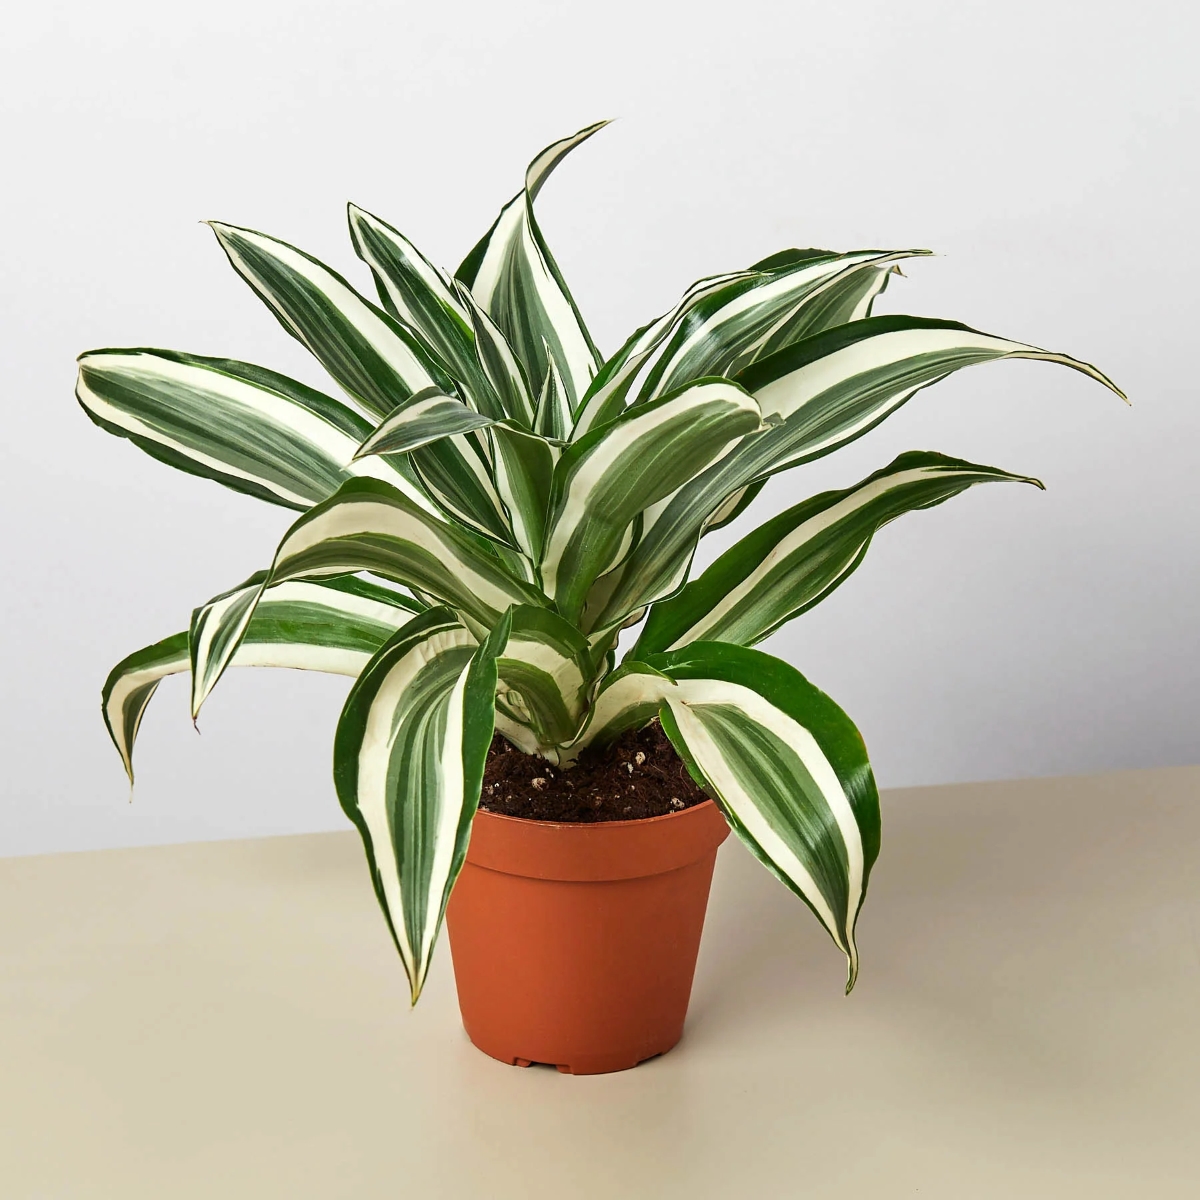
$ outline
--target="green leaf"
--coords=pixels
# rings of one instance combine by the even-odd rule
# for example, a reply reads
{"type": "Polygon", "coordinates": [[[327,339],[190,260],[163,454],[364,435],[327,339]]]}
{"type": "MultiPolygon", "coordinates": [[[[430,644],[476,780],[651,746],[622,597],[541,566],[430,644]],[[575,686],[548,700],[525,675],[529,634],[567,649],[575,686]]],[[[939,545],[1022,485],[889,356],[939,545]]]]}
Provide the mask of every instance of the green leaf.
{"type": "Polygon", "coordinates": [[[525,188],[503,208],[494,225],[461,265],[456,276],[468,286],[478,303],[499,327],[525,369],[533,394],[540,394],[549,368],[550,353],[558,364],[569,405],[574,409],[602,361],[534,218],[532,201],[548,176],[566,154],[608,123],[600,122],[551,145],[534,159],[527,170],[525,188]]]}
{"type": "Polygon", "coordinates": [[[285,535],[258,592],[252,595],[241,589],[221,595],[197,610],[193,620],[193,683],[192,712],[195,717],[236,651],[255,606],[268,587],[293,579],[310,579],[367,571],[396,582],[455,609],[460,620],[478,634],[493,627],[504,611],[514,604],[547,605],[547,599],[538,589],[514,576],[483,540],[421,510],[395,489],[374,480],[355,480],[342,487],[335,495],[300,518],[285,535]]]}
{"type": "Polygon", "coordinates": [[[600,744],[657,713],[667,734],[696,779],[715,797],[738,836],[768,869],[811,908],[848,960],[848,992],[859,972],[855,927],[881,837],[877,790],[862,737],[843,711],[792,667],[759,651],[715,642],[696,642],[677,652],[627,663],[601,686],[590,725],[563,757],[570,758],[587,745],[600,744]]]}
{"type": "Polygon", "coordinates": [[[628,411],[616,420],[595,429],[565,450],[555,469],[541,570],[543,585],[567,620],[578,621],[591,583],[614,561],[626,530],[639,512],[672,492],[728,449],[730,444],[760,424],[757,406],[743,390],[725,380],[699,381],[680,392],[628,411]]]}
{"type": "Polygon", "coordinates": [[[453,390],[446,368],[436,362],[435,354],[397,320],[361,296],[340,274],[289,244],[255,231],[209,222],[231,264],[273,312],[283,327],[312,352],[333,378],[367,414],[382,417],[414,393],[430,387],[453,390]]]}
{"type": "MultiPolygon", "coordinates": [[[[231,666],[270,666],[312,670],[356,676],[384,642],[422,607],[416,601],[369,582],[349,577],[343,579],[283,584],[266,594],[249,623],[245,637],[231,661],[231,666]]],[[[102,714],[132,784],[134,743],[144,712],[163,677],[190,670],[189,635],[185,630],[126,657],[111,671],[102,690],[102,714]]],[[[244,585],[256,591],[263,578],[262,573],[244,585]]]]}
{"type": "Polygon", "coordinates": [[[671,599],[655,604],[632,654],[639,659],[653,652],[677,649],[696,640],[752,645],[826,597],[858,567],[877,529],[907,512],[933,507],[977,484],[1000,481],[1022,482],[1042,486],[1037,480],[929,452],[910,452],[851,488],[823,493],[783,512],[734,545],[671,599]]]}
{"type": "Polygon", "coordinates": [[[352,463],[357,445],[370,433],[371,424],[343,404],[286,376],[246,363],[159,350],[135,348],[93,350],[80,356],[76,397],[93,421],[106,431],[129,439],[142,450],[174,467],[283,506],[303,510],[328,497],[346,480],[358,475],[371,475],[388,481],[420,505],[433,511],[419,485],[404,476],[395,464],[381,459],[352,463]]]}
{"type": "Polygon", "coordinates": [[[508,636],[509,617],[504,616],[481,646],[447,608],[437,608],[414,620],[383,646],[357,680],[343,709],[335,738],[334,777],[340,803],[361,834],[377,896],[405,968],[415,1005],[424,984],[451,890],[464,861],[494,726],[497,661],[508,636]]]}

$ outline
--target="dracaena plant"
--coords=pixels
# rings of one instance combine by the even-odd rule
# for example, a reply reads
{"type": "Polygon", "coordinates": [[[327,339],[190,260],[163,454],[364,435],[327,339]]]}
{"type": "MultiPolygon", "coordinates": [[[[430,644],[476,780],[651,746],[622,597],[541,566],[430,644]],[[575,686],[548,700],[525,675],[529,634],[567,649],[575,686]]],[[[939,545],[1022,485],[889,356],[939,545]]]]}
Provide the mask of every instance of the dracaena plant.
{"type": "Polygon", "coordinates": [[[808,497],[759,526],[688,583],[699,539],[742,513],[773,474],[799,467],[862,436],[922,389],[964,367],[1003,358],[1042,359],[1072,367],[1117,390],[1094,366],[947,321],[871,312],[899,263],[927,252],[787,250],[735,272],[703,279],[606,358],[592,340],[534,217],[533,202],[554,167],[600,125],[553,144],[532,161],[520,190],[452,277],[436,267],[388,223],[350,205],[352,246],[374,276],[378,303],[312,256],[258,231],[211,223],[232,267],[335,380],[342,399],[249,363],[152,349],[102,349],[81,356],[77,396],[93,421],[173,466],[301,512],[264,571],[196,608],[189,629],[127,657],[103,688],[103,715],[132,780],[133,739],[150,697],[166,674],[191,671],[193,716],[229,665],[283,666],[356,676],[335,733],[334,778],[341,805],[362,834],[374,887],[417,998],[467,844],[492,735],[568,769],[581,751],[655,719],[753,854],[811,908],[848,960],[848,988],[858,972],[854,929],[881,838],[877,791],[863,741],[847,714],[793,667],[750,647],[834,591],[859,565],[877,529],[904,513],[938,504],[979,483],[1036,480],[930,452],[907,453],[853,486],[808,497]],[[617,666],[618,633],[643,621],[633,648],[617,666]]]}

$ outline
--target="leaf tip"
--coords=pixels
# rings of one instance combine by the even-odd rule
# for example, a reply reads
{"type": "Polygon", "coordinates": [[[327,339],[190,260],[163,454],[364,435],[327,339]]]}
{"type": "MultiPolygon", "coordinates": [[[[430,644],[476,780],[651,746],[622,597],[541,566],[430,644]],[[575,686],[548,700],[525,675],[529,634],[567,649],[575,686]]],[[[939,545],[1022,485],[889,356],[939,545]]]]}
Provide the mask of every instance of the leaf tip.
{"type": "Polygon", "coordinates": [[[228,240],[228,236],[235,228],[225,223],[218,221],[205,219],[200,221],[200,224],[208,226],[222,245],[225,245],[228,240]]]}
{"type": "Polygon", "coordinates": [[[848,966],[847,981],[844,994],[848,996],[852,991],[856,983],[858,975],[858,963],[857,954],[848,956],[848,966]]]}

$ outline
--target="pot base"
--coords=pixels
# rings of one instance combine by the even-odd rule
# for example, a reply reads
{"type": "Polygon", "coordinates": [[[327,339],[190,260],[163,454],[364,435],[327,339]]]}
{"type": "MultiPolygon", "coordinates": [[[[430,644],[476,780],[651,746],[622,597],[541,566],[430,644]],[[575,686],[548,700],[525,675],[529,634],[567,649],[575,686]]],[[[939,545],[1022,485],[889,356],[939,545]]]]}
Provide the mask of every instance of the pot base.
{"type": "Polygon", "coordinates": [[[680,1039],[676,1039],[661,1049],[643,1057],[632,1060],[626,1055],[617,1054],[582,1056],[574,1056],[572,1063],[544,1063],[491,1050],[473,1041],[473,1045],[487,1055],[507,1065],[525,1068],[536,1066],[553,1066],[560,1074],[585,1075],[610,1073],[628,1070],[665,1053],[674,1047],[680,1039]]]}

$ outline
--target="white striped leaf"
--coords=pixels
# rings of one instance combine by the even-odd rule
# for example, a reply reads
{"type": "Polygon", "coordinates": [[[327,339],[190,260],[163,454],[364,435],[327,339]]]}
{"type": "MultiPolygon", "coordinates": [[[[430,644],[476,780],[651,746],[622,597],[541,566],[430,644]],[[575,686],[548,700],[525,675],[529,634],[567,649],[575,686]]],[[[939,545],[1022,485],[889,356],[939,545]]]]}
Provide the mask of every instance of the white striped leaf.
{"type": "Polygon", "coordinates": [[[563,447],[507,421],[497,424],[490,430],[494,449],[493,470],[497,490],[505,506],[517,546],[535,562],[540,561],[554,471],[563,447]]]}
{"type": "MultiPolygon", "coordinates": [[[[756,264],[750,271],[695,285],[656,338],[609,380],[610,363],[597,378],[602,391],[612,392],[616,384],[624,394],[640,378],[636,405],[699,376],[730,376],[764,356],[833,325],[865,317],[900,259],[926,255],[929,251],[863,251],[841,255],[819,250],[788,250],[756,264]]],[[[702,533],[718,529],[735,519],[761,491],[761,482],[734,491],[705,522],[702,533]]],[[[665,500],[645,517],[648,528],[669,501],[665,500]]]]}
{"type": "Polygon", "coordinates": [[[567,153],[608,123],[602,121],[551,145],[534,159],[527,170],[525,188],[504,207],[493,226],[459,268],[456,276],[470,288],[476,300],[501,330],[524,367],[533,393],[540,394],[549,366],[547,347],[560,368],[569,405],[574,409],[602,362],[557,266],[549,252],[534,217],[532,202],[547,177],[567,153]]]}
{"type": "Polygon", "coordinates": [[[748,270],[700,280],[688,290],[674,309],[635,332],[617,354],[603,364],[579,409],[573,438],[623,411],[631,390],[640,390],[644,398],[685,382],[689,366],[693,368],[692,378],[704,375],[725,375],[787,345],[836,324],[866,316],[876,295],[883,290],[895,260],[928,253],[924,251],[885,252],[870,251],[844,255],[818,250],[790,250],[755,264],[748,270]]]}
{"type": "MultiPolygon", "coordinates": [[[[423,607],[414,600],[369,582],[349,577],[343,579],[283,584],[267,593],[248,625],[245,637],[232,659],[231,666],[284,667],[356,676],[385,641],[423,607]]],[[[102,711],[106,725],[132,784],[134,743],[144,713],[162,678],[190,670],[189,635],[185,630],[124,658],[110,673],[102,690],[102,711]]],[[[257,590],[261,575],[243,585],[257,590]]]]}
{"type": "Polygon", "coordinates": [[[344,481],[359,474],[384,478],[427,509],[433,510],[418,484],[404,475],[398,462],[381,459],[352,463],[357,445],[370,433],[371,424],[340,402],[275,372],[240,362],[150,349],[103,349],[80,355],[76,395],[92,420],[107,431],[126,438],[152,456],[176,468],[217,481],[232,489],[301,511],[330,496],[344,481]]]}
{"type": "Polygon", "coordinates": [[[351,203],[348,207],[349,228],[356,253],[371,268],[384,309],[417,333],[423,342],[432,348],[478,411],[498,419],[507,414],[497,408],[497,400],[477,358],[471,321],[452,281],[419,252],[409,240],[385,222],[351,203]]]}
{"type": "Polygon", "coordinates": [[[653,652],[674,650],[698,640],[752,645],[825,598],[859,566],[877,529],[907,512],[933,507],[977,484],[1000,481],[1024,482],[1042,487],[1038,480],[928,452],[910,452],[851,488],[823,493],[792,507],[766,523],[722,554],[706,571],[671,598],[654,606],[632,654],[639,659],[653,652]]]}
{"type": "Polygon", "coordinates": [[[360,445],[355,454],[355,460],[371,455],[391,453],[398,454],[410,452],[436,440],[492,425],[494,420],[474,410],[457,398],[432,388],[415,394],[390,413],[360,445]]]}
{"type": "Polygon", "coordinates": [[[862,737],[843,711],[792,667],[760,651],[714,642],[697,642],[678,652],[627,664],[601,687],[590,726],[570,754],[589,744],[602,744],[625,728],[642,724],[657,711],[667,734],[694,776],[719,803],[734,830],[755,856],[811,908],[848,960],[847,992],[858,977],[858,953],[853,931],[881,840],[878,794],[862,737]]]}
{"type": "Polygon", "coordinates": [[[590,627],[599,628],[621,621],[629,612],[670,595],[682,585],[704,526],[738,491],[781,470],[819,457],[865,434],[919,391],[963,367],[1004,358],[1044,360],[1064,364],[1097,380],[1124,398],[1115,384],[1095,368],[1064,355],[986,335],[957,323],[904,316],[869,317],[811,337],[752,365],[737,380],[753,393],[771,427],[751,433],[733,450],[682,487],[648,519],[640,541],[622,569],[622,577],[590,627]]]}
{"type": "MultiPolygon", "coordinates": [[[[815,294],[810,297],[745,359],[739,359],[729,368],[734,372],[789,345],[830,328],[870,317],[875,299],[885,290],[891,277],[902,272],[898,262],[868,263],[851,266],[830,280],[815,294]]],[[[792,250],[783,252],[755,265],[760,270],[774,269],[824,252],[792,250]]],[[[909,251],[899,257],[925,256],[929,251],[909,251]]]]}
{"type": "Polygon", "coordinates": [[[575,627],[547,608],[520,606],[512,608],[512,627],[507,646],[499,662],[500,684],[496,699],[498,710],[514,723],[531,730],[536,746],[552,746],[573,740],[581,727],[595,671],[593,656],[586,639],[575,627]]]}
{"type": "Polygon", "coordinates": [[[614,561],[628,526],[642,510],[669,494],[726,451],[731,444],[761,423],[757,406],[748,394],[726,380],[699,381],[675,394],[631,410],[567,447],[555,468],[541,572],[544,587],[566,619],[578,621],[591,583],[614,561]]]}
{"type": "Polygon", "coordinates": [[[642,728],[658,715],[667,692],[675,686],[670,676],[662,671],[630,656],[614,671],[604,677],[588,710],[583,728],[572,740],[558,749],[554,760],[565,767],[572,766],[583,750],[608,744],[626,730],[642,728]]]}
{"type": "Polygon", "coordinates": [[[571,405],[564,381],[552,352],[547,345],[547,369],[535,410],[533,430],[538,436],[555,441],[566,441],[571,431],[572,420],[571,405]]]}
{"type": "Polygon", "coordinates": [[[507,615],[481,646],[449,609],[439,607],[414,620],[380,650],[356,681],[342,712],[335,737],[334,776],[340,804],[361,833],[377,896],[406,971],[414,1005],[423,988],[450,892],[464,860],[494,726],[498,658],[509,632],[507,615]]]}
{"type": "MultiPolygon", "coordinates": [[[[473,433],[451,435],[432,441],[410,453],[409,458],[423,487],[449,516],[470,529],[483,534],[504,546],[513,546],[513,536],[505,506],[495,485],[491,460],[491,443],[487,431],[481,430],[473,433]]],[[[523,575],[531,574],[532,567],[522,570],[523,575]]]]}
{"type": "Polygon", "coordinates": [[[922,389],[963,367],[1001,359],[1032,359],[1059,363],[1089,376],[1124,398],[1114,383],[1094,367],[1065,355],[985,334],[958,323],[900,315],[873,317],[835,328],[795,344],[746,368],[737,378],[759,401],[764,417],[777,417],[779,424],[740,457],[758,463],[754,478],[824,455],[867,432],[922,389]]]}
{"type": "Polygon", "coordinates": [[[929,253],[919,250],[888,252],[872,250],[839,255],[827,253],[815,258],[807,257],[733,281],[694,304],[655,357],[638,393],[638,401],[649,400],[701,376],[730,376],[740,367],[746,367],[764,355],[826,328],[824,321],[847,315],[842,303],[822,304],[831,289],[841,299],[846,280],[858,278],[856,293],[864,290],[873,297],[887,271],[899,260],[929,253]]]}
{"type": "Polygon", "coordinates": [[[617,353],[605,361],[577,409],[571,440],[578,440],[593,428],[619,416],[626,406],[628,394],[647,361],[693,307],[705,297],[735,281],[754,277],[752,271],[727,274],[703,279],[692,285],[673,309],[634,332],[617,353]]]}
{"type": "Polygon", "coordinates": [[[357,449],[355,460],[375,454],[405,454],[424,491],[436,500],[442,511],[472,529],[508,546],[514,543],[506,507],[496,489],[491,462],[492,452],[490,438],[476,435],[495,421],[434,387],[416,393],[390,413],[357,449]]]}
{"type": "Polygon", "coordinates": [[[258,592],[250,596],[239,590],[217,597],[197,610],[193,623],[193,684],[192,711],[195,716],[226,668],[264,591],[270,586],[292,579],[310,579],[367,571],[411,588],[422,596],[453,607],[461,620],[478,634],[493,627],[503,612],[516,603],[544,607],[548,600],[538,589],[512,575],[489,545],[468,532],[427,514],[390,486],[373,480],[354,480],[294,523],[279,545],[275,559],[258,592]]]}
{"type": "Polygon", "coordinates": [[[661,714],[663,727],[688,766],[720,804],[738,837],[779,880],[806,902],[847,958],[847,993],[854,987],[859,964],[854,930],[880,844],[880,815],[877,789],[862,737],[845,712],[789,665],[758,651],[717,643],[696,643],[677,654],[656,656],[649,661],[676,681],[661,714]]]}
{"type": "MultiPolygon", "coordinates": [[[[424,491],[436,501],[443,514],[507,548],[515,545],[506,508],[494,483],[492,440],[485,430],[494,422],[453,397],[446,396],[437,389],[426,389],[398,407],[359,448],[356,459],[375,453],[387,453],[391,462],[401,453],[424,491]]],[[[525,564],[521,570],[523,577],[531,577],[532,566],[525,564]]]]}
{"type": "Polygon", "coordinates": [[[332,377],[366,413],[381,418],[414,393],[430,387],[453,388],[445,367],[436,363],[434,353],[397,320],[359,294],[340,274],[289,244],[255,231],[209,222],[231,264],[273,312],[284,328],[312,352],[332,377]]]}
{"type": "Polygon", "coordinates": [[[499,404],[498,417],[506,417],[527,428],[532,428],[535,412],[535,404],[525,372],[502,332],[476,301],[467,287],[455,279],[456,293],[472,324],[475,351],[480,368],[499,404]]]}

